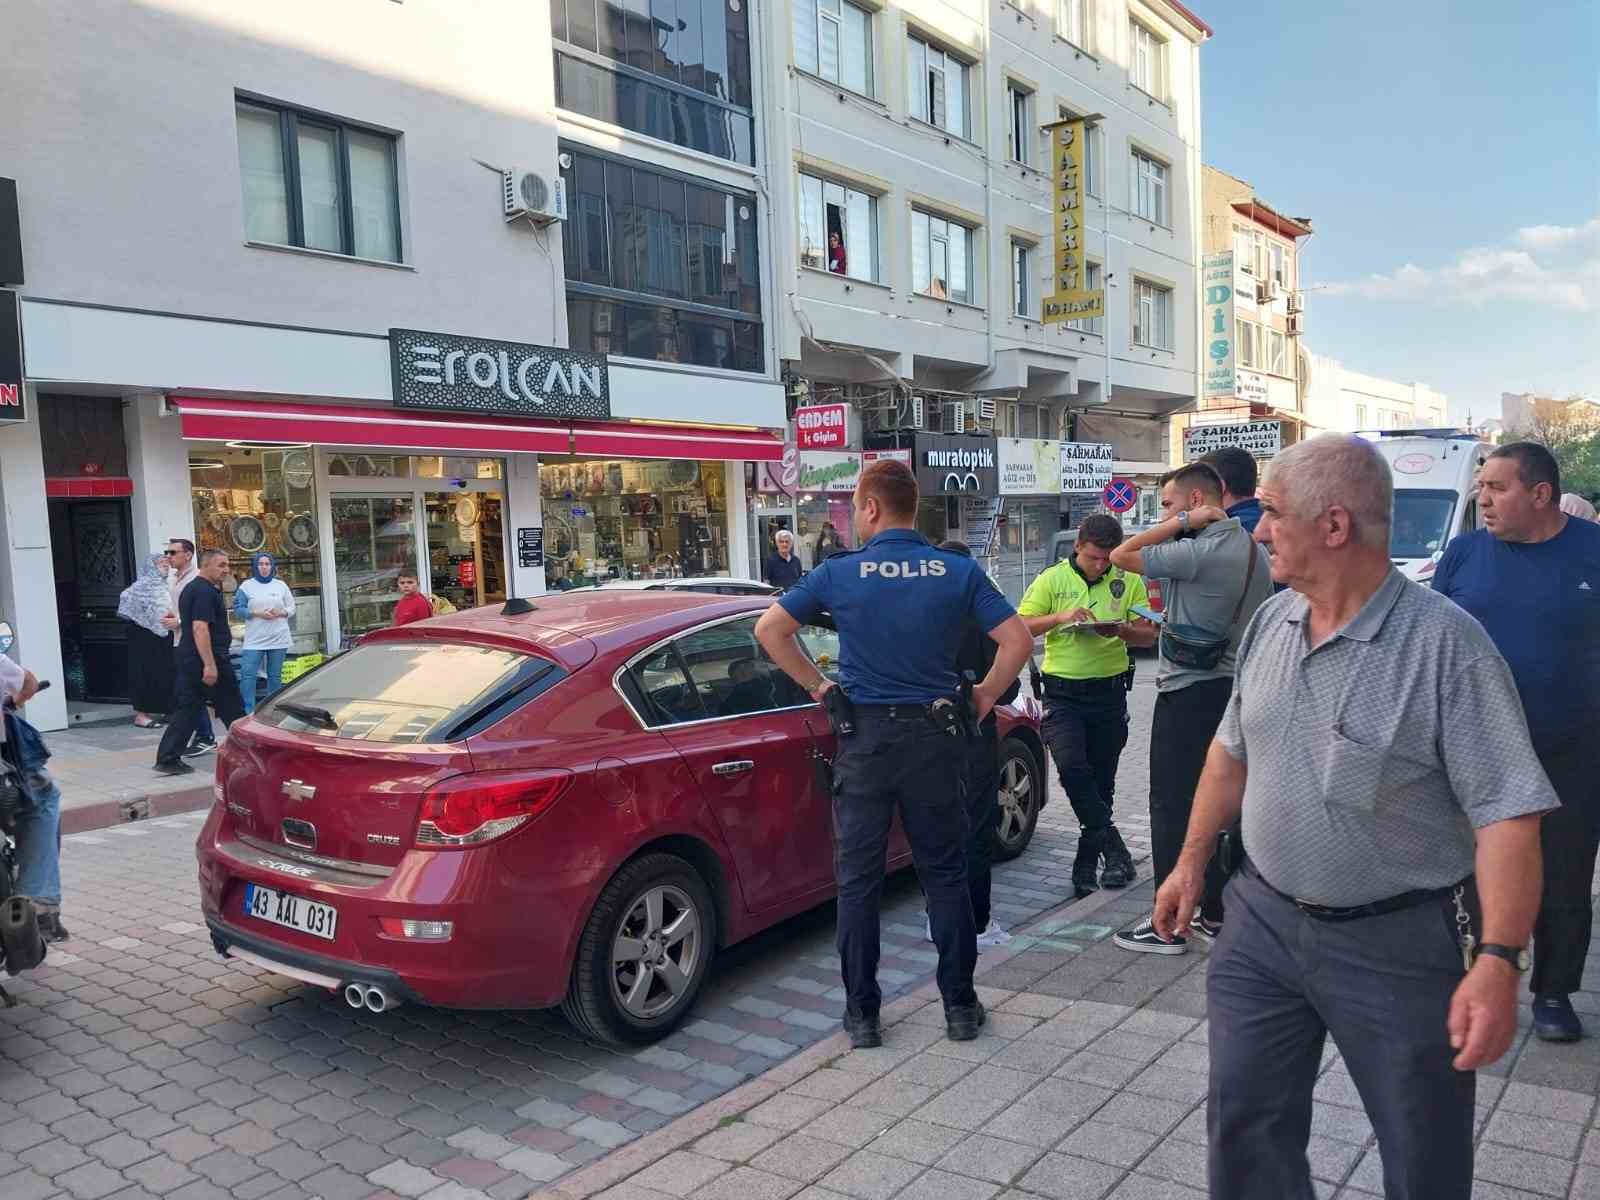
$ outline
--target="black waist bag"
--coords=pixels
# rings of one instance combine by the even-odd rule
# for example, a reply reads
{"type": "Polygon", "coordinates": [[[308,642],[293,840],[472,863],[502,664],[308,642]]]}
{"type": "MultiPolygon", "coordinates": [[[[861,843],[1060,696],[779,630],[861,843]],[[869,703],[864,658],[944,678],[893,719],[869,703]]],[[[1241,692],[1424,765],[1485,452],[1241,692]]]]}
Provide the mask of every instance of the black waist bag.
{"type": "Polygon", "coordinates": [[[1252,538],[1249,548],[1248,565],[1243,588],[1226,630],[1219,634],[1200,626],[1168,622],[1163,625],[1160,637],[1160,656],[1179,668],[1207,671],[1217,669],[1230,644],[1233,630],[1239,619],[1252,582],[1258,554],[1252,538]]]}

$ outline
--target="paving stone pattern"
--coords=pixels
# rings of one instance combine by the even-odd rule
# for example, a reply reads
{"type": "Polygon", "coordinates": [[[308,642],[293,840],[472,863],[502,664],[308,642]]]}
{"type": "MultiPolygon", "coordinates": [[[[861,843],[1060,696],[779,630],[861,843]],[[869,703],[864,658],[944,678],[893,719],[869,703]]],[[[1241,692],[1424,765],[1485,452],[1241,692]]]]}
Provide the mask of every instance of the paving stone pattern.
{"type": "MultiPolygon", "coordinates": [[[[74,939],[53,951],[45,968],[4,983],[23,1004],[0,1012],[0,1195],[6,1200],[148,1196],[351,1200],[392,1195],[520,1197],[749,1079],[835,1031],[842,1008],[830,905],[786,923],[723,956],[689,1025],[656,1047],[625,1054],[587,1044],[554,1012],[453,1012],[406,1007],[379,1015],[358,1013],[318,989],[215,955],[198,914],[193,839],[204,816],[194,813],[74,835],[64,841],[65,917],[74,939]]],[[[1055,785],[1030,851],[996,870],[993,907],[1001,922],[1014,928],[1068,900],[1077,823],[1055,785]]],[[[903,875],[886,891],[881,981],[888,1000],[929,979],[937,957],[925,940],[915,880],[903,875]]],[[[1134,693],[1132,734],[1119,781],[1119,819],[1136,858],[1148,857],[1146,733],[1155,689],[1148,669],[1134,693]]]]}
{"type": "MultiPolygon", "coordinates": [[[[929,988],[886,1030],[883,1048],[853,1052],[837,1037],[838,1053],[782,1089],[724,1117],[712,1132],[689,1131],[636,1173],[587,1181],[581,1172],[554,1189],[560,1200],[1027,1200],[1203,1200],[1206,1195],[1205,1102],[1209,1059],[1204,1011],[1204,947],[1178,958],[1127,954],[1107,941],[1113,926],[1148,909],[1151,889],[1147,882],[1079,921],[1068,911],[1053,915],[980,968],[980,993],[991,1014],[979,1040],[956,1044],[945,1039],[942,1008],[929,988]]],[[[1600,1197],[1600,1039],[1556,1047],[1532,1039],[1525,1004],[1517,1043],[1508,1058],[1478,1079],[1476,1200],[1600,1197]]],[[[1352,1080],[1331,1043],[1319,1077],[1308,1157],[1318,1200],[1359,1200],[1382,1194],[1381,1158],[1352,1080]]],[[[1592,1015],[1600,1008],[1595,993],[1583,993],[1581,1007],[1592,1015]]]]}

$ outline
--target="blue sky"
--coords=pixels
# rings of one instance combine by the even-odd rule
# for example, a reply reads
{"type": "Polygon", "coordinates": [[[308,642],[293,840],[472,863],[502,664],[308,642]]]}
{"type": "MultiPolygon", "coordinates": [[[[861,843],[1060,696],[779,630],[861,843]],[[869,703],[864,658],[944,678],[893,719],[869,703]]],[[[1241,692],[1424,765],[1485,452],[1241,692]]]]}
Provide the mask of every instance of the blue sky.
{"type": "Polygon", "coordinates": [[[1202,51],[1204,161],[1250,181],[1264,201],[1284,212],[1311,217],[1317,230],[1304,255],[1308,349],[1372,374],[1427,383],[1449,394],[1454,417],[1498,415],[1500,391],[1600,392],[1600,7],[1594,0],[1541,0],[1535,5],[1439,0],[1194,0],[1195,9],[1216,31],[1202,51]]]}

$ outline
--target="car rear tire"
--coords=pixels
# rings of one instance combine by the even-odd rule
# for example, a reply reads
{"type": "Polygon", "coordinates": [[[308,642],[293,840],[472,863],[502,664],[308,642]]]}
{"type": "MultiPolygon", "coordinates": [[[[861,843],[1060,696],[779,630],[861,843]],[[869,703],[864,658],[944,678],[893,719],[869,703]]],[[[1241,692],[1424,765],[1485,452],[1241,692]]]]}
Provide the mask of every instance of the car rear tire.
{"type": "Polygon", "coordinates": [[[648,1044],[668,1035],[686,1018],[706,978],[716,945],[716,912],[707,885],[691,864],[671,854],[650,854],[626,864],[601,892],[580,939],[563,1013],[579,1032],[597,1041],[614,1044],[648,1044]]]}
{"type": "Polygon", "coordinates": [[[999,862],[1014,860],[1027,849],[1035,830],[1044,794],[1044,778],[1041,766],[1030,748],[1020,739],[1008,738],[1001,744],[999,756],[999,792],[993,860],[999,862]]]}

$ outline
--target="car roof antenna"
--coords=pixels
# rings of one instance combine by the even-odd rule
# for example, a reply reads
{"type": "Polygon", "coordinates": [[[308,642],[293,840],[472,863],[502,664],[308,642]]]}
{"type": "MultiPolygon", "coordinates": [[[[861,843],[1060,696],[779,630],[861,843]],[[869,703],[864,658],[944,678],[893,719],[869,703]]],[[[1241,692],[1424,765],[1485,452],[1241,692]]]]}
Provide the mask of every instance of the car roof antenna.
{"type": "Polygon", "coordinates": [[[508,579],[508,597],[501,611],[501,616],[513,616],[524,615],[530,612],[536,611],[536,606],[529,600],[516,596],[515,591],[514,572],[508,579]]]}

